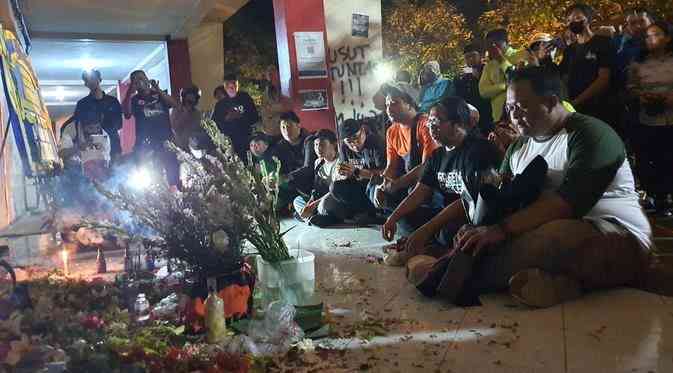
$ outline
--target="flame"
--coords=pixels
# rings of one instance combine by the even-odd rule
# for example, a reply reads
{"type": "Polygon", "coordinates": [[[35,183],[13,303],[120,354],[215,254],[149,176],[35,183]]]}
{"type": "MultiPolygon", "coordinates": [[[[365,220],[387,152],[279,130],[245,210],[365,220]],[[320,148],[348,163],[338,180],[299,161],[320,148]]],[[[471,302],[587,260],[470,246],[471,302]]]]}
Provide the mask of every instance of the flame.
{"type": "Polygon", "coordinates": [[[68,251],[64,248],[63,248],[61,253],[61,257],[63,262],[64,269],[64,273],[67,277],[69,274],[69,267],[68,263],[69,255],[68,251]]]}

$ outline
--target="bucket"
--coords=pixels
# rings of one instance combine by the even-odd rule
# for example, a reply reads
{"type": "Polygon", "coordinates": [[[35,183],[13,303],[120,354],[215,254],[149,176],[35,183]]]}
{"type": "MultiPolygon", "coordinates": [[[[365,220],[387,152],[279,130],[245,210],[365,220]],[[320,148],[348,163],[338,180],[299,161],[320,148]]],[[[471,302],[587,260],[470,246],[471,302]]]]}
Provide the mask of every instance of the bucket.
{"type": "Polygon", "coordinates": [[[307,305],[312,303],[315,290],[315,258],[314,254],[308,251],[299,249],[290,249],[289,253],[292,259],[273,264],[264,261],[261,256],[257,256],[256,262],[258,283],[259,288],[264,294],[265,301],[272,301],[282,299],[289,304],[298,305],[307,305]]]}

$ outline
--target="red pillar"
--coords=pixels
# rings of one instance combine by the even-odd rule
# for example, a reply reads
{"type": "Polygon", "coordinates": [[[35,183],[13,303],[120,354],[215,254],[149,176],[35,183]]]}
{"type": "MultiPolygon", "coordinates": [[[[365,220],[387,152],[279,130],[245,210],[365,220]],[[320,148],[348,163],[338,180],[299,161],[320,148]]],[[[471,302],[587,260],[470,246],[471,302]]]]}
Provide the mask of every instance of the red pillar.
{"type": "Polygon", "coordinates": [[[186,39],[167,40],[168,58],[172,92],[173,96],[178,97],[181,89],[186,87],[192,83],[191,78],[191,71],[189,50],[188,43],[186,39]]]}
{"type": "Polygon", "coordinates": [[[330,84],[328,77],[312,79],[298,79],[297,59],[294,36],[294,32],[323,32],[326,52],[327,45],[323,0],[273,0],[278,56],[278,63],[282,96],[300,118],[302,127],[312,131],[323,128],[335,129],[335,115],[330,84]],[[299,92],[303,90],[314,90],[321,89],[327,91],[328,110],[308,111],[302,111],[302,101],[299,92]]]}

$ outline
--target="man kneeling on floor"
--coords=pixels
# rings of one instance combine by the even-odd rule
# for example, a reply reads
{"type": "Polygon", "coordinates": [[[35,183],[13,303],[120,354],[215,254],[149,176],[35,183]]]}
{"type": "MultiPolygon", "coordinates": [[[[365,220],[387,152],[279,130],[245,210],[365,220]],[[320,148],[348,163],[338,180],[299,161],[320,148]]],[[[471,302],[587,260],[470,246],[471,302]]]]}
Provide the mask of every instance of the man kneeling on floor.
{"type": "Polygon", "coordinates": [[[510,77],[506,105],[512,121],[524,135],[509,147],[501,169],[503,176],[520,174],[537,155],[543,157],[548,164],[547,180],[540,197],[530,205],[514,213],[496,225],[475,227],[465,226],[456,234],[455,247],[463,252],[476,254],[476,265],[466,284],[466,290],[477,294],[509,288],[514,298],[529,306],[548,307],[579,296],[584,291],[628,285],[637,286],[642,284],[648,253],[652,246],[651,228],[638,202],[632,172],[626,157],[624,145],[617,134],[605,123],[592,117],[567,111],[559,99],[561,83],[557,72],[541,67],[528,67],[514,72],[510,77]]]}
{"type": "Polygon", "coordinates": [[[446,201],[456,194],[462,196],[438,212],[433,213],[430,220],[425,222],[408,237],[403,250],[399,250],[399,256],[392,252],[385,262],[392,265],[403,265],[408,257],[424,253],[428,249],[432,251],[446,251],[459,227],[467,222],[466,217],[472,211],[483,181],[496,172],[501,162],[501,155],[497,148],[489,141],[480,137],[476,131],[471,131],[473,126],[468,105],[462,98],[449,96],[431,108],[428,126],[431,136],[441,147],[434,151],[427,163],[420,179],[413,191],[395,210],[382,227],[383,238],[389,241],[394,238],[398,221],[418,214],[422,204],[432,197],[434,192],[440,192],[446,201]]]}

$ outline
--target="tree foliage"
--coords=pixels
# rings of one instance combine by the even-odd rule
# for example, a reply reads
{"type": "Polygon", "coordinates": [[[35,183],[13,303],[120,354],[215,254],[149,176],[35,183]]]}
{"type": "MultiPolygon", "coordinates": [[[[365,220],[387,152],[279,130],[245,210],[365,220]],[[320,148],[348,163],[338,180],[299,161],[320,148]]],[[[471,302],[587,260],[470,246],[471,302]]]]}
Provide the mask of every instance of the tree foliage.
{"type": "Polygon", "coordinates": [[[467,27],[465,19],[454,6],[443,0],[419,1],[406,0],[393,2],[383,9],[383,42],[385,55],[399,57],[401,67],[416,73],[425,61],[438,60],[446,74],[454,75],[462,64],[462,47],[471,37],[471,33],[467,27]]]}
{"type": "MultiPolygon", "coordinates": [[[[488,30],[499,27],[505,27],[508,31],[511,44],[521,47],[528,44],[532,36],[538,32],[545,32],[554,35],[560,35],[566,27],[566,19],[565,14],[567,8],[578,1],[574,0],[504,0],[502,1],[491,1],[491,9],[482,14],[479,20],[479,33],[483,36],[488,30]]],[[[625,11],[638,7],[648,9],[651,13],[668,20],[673,20],[673,1],[669,0],[584,0],[583,2],[593,7],[595,11],[594,24],[617,26],[625,24],[623,15],[625,11]]]]}

